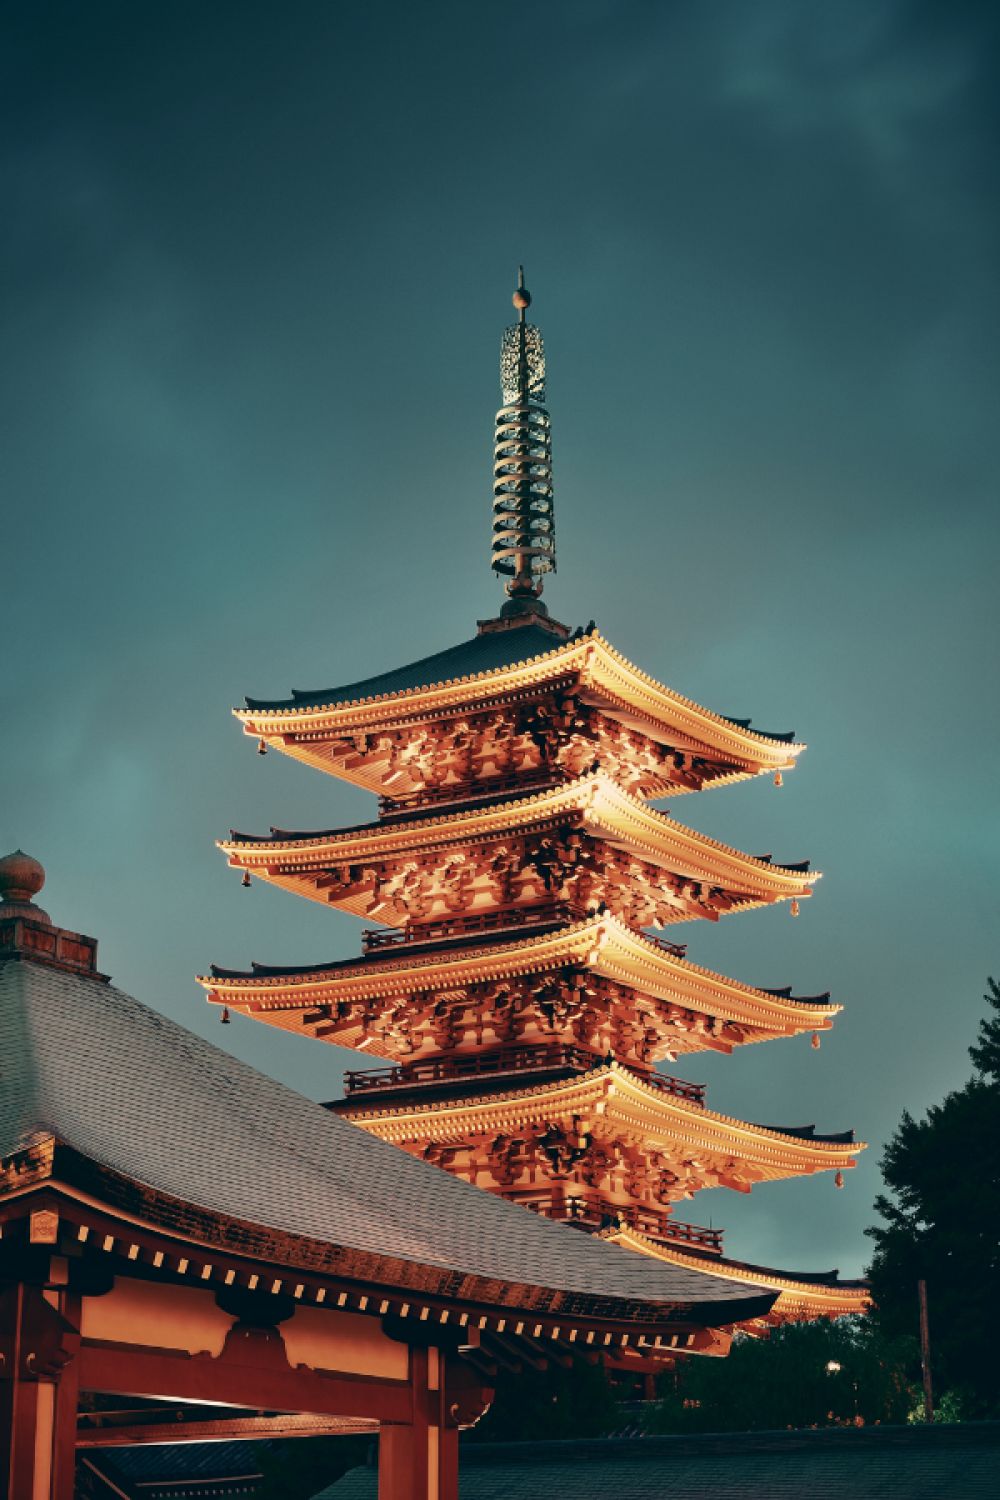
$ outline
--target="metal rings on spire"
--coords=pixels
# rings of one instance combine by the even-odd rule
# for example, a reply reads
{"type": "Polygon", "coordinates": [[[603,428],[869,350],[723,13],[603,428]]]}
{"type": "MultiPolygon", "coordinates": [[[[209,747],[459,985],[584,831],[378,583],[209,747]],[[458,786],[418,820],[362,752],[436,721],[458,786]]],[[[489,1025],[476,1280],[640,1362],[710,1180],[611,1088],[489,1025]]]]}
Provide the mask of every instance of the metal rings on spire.
{"type": "Polygon", "coordinates": [[[523,284],[523,268],[513,300],[519,314],[519,323],[505,329],[501,346],[501,382],[504,404],[497,414],[495,434],[492,569],[508,577],[507,591],[511,596],[536,597],[541,593],[543,575],[556,569],[550,419],[544,404],[545,363],[543,341],[538,328],[525,322],[525,311],[532,301],[523,284]]]}

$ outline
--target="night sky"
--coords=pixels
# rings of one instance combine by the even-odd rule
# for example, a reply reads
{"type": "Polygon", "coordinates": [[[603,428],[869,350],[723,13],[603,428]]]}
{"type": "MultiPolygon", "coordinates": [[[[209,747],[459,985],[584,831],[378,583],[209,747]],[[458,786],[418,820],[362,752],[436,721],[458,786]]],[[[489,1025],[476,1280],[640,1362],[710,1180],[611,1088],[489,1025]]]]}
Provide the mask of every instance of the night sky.
{"type": "Polygon", "coordinates": [[[727,1227],[729,1253],[775,1265],[857,1273],[866,1259],[879,1152],[905,1107],[917,1113],[965,1080],[987,973],[998,973],[998,351],[997,68],[1000,8],[887,0],[538,4],[95,4],[5,6],[0,61],[0,390],[4,647],[0,848],[24,847],[49,869],[42,902],[59,924],[99,936],[101,963],[127,991],[316,1098],[336,1097],[353,1055],[237,1020],[221,1032],[192,977],[210,964],[303,963],[353,955],[361,923],[230,873],[212,841],[229,830],[329,827],[370,817],[374,799],[274,754],[261,760],[228,713],[243,698],[346,683],[464,640],[503,597],[488,567],[492,421],[499,399],[497,353],[520,260],[547,345],[560,571],[545,593],[554,615],[574,626],[594,618],[611,643],[648,672],[710,707],[810,743],[780,792],[766,780],[673,800],[676,816],[749,852],[813,861],[825,876],[797,922],[784,907],[671,930],[696,961],[753,983],[832,993],[847,1008],[817,1053],[804,1038],[686,1064],[717,1110],[766,1123],[852,1127],[872,1145],[840,1193],[829,1177],[698,1197],[680,1216],[727,1227]]]}

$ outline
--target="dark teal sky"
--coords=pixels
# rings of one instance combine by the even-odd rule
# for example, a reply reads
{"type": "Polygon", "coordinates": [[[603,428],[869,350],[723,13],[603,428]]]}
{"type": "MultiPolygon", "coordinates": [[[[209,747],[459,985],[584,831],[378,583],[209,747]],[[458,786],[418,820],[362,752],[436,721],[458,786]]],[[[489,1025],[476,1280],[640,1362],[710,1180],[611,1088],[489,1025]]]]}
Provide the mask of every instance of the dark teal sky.
{"type": "Polygon", "coordinates": [[[817,1054],[804,1039],[690,1063],[717,1110],[766,1122],[855,1128],[874,1145],[840,1194],[828,1178],[697,1198],[689,1217],[727,1226],[731,1254],[810,1269],[862,1264],[880,1146],[905,1107],[917,1112],[965,1079],[986,973],[1000,971],[998,926],[997,49],[997,7],[888,0],[538,4],[95,4],[8,6],[0,55],[0,402],[5,568],[0,845],[32,851],[50,870],[43,902],[59,923],[98,935],[104,965],[124,988],[315,1097],[335,1096],[350,1055],[239,1022],[220,1033],[191,977],[210,963],[321,961],[357,951],[359,923],[258,885],[244,892],[212,844],[230,828],[319,827],[365,818],[371,800],[275,755],[261,761],[227,713],[234,702],[356,679],[453,644],[501,602],[488,565],[491,437],[499,343],[518,261],[524,261],[548,351],[560,572],[545,596],[570,625],[592,619],[638,665],[712,708],[805,737],[811,747],[781,791],[760,783],[674,800],[676,815],[746,850],[812,860],[826,877],[796,923],[783,908],[676,931],[697,961],[757,984],[832,991],[847,1011],[817,1054]]]}

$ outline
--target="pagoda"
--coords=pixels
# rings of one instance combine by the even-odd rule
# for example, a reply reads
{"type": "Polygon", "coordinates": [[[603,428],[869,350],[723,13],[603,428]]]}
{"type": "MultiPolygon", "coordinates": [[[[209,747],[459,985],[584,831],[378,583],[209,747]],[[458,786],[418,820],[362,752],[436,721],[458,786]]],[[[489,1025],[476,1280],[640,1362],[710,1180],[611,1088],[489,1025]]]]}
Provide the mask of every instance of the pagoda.
{"type": "Polygon", "coordinates": [[[811,1033],[815,1046],[840,1009],[829,998],[755,987],[696,966],[666,928],[785,901],[795,915],[819,878],[807,865],[751,856],[692,830],[653,803],[764,775],[779,784],[805,747],[788,734],[766,733],[700,706],[650,678],[618,653],[593,625],[573,630],[550,617],[540,593],[556,564],[550,427],[542,335],[525,317],[531,300],[521,273],[501,351],[502,406],[496,417],[492,567],[507,579],[505,603],[469,640],[411,665],[345,686],[271,701],[249,699],[236,716],[263,754],[272,748],[378,794],[378,817],[362,826],[306,832],[273,828],[266,837],[235,833],[220,845],[247,886],[254,877],[367,920],[359,958],[299,968],[214,969],[200,981],[220,1008],[382,1059],[384,1066],[349,1071],[345,1097],[329,1107],[373,1135],[523,1207],[663,1260],[777,1290],[769,1320],[838,1315],[867,1305],[864,1284],[750,1265],[723,1255],[721,1231],[690,1224],[676,1210],[710,1186],[748,1192],[758,1183],[819,1172],[841,1176],[857,1159],[853,1134],[743,1121],[708,1108],[704,1088],[662,1070],[683,1056],[811,1033]]]}

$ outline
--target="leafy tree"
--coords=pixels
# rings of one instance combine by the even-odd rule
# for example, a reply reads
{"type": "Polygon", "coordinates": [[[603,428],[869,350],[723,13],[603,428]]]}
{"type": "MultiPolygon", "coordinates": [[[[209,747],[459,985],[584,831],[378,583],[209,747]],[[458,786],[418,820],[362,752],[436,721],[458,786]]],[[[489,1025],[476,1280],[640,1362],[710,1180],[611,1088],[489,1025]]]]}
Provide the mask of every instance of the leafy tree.
{"type": "Polygon", "coordinates": [[[968,1049],[977,1072],[1000,1086],[1000,985],[991,977],[987,980],[988,992],[983,998],[996,1014],[992,1018],[988,1016],[980,1022],[978,1044],[968,1049]]]}
{"type": "Polygon", "coordinates": [[[1000,987],[990,978],[986,1002],[995,1014],[984,1019],[970,1054],[978,1072],[963,1089],[950,1093],[920,1121],[905,1113],[883,1156],[882,1169],[888,1193],[878,1196],[875,1206],[885,1223],[867,1231],[877,1246],[870,1269],[878,1325],[887,1336],[917,1332],[917,1281],[927,1282],[933,1385],[968,1417],[1000,1417],[1000,1001],[1000,987]]]}
{"type": "Polygon", "coordinates": [[[917,1395],[906,1374],[915,1350],[907,1341],[887,1341],[868,1317],[854,1317],[779,1325],[764,1339],[738,1334],[726,1359],[686,1359],[672,1376],[662,1377],[662,1398],[650,1419],[648,1431],[681,1433],[764,1430],[905,1421],[917,1395]]]}

